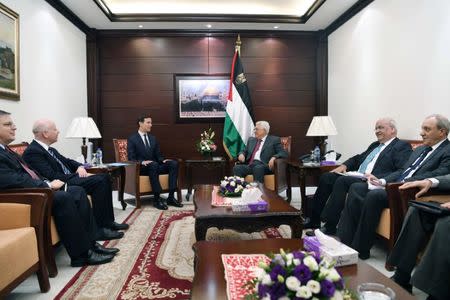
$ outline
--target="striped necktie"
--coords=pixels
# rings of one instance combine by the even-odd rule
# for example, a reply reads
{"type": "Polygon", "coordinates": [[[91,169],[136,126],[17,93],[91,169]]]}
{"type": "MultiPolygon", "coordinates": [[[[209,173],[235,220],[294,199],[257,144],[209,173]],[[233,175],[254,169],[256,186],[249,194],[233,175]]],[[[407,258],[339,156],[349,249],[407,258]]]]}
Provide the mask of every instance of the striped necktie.
{"type": "Polygon", "coordinates": [[[65,174],[67,175],[72,173],[68,167],[57,157],[54,151],[56,151],[53,148],[49,147],[48,151],[51,156],[56,160],[61,167],[64,173],[65,174]]]}
{"type": "Polygon", "coordinates": [[[383,143],[380,143],[377,147],[370,152],[360,166],[358,170],[358,172],[363,173],[365,173],[367,168],[369,164],[380,151],[381,149],[384,145],[383,143]]]}
{"type": "Polygon", "coordinates": [[[401,174],[397,180],[397,182],[401,182],[404,181],[405,177],[406,179],[410,173],[418,168],[422,162],[423,162],[427,155],[432,149],[433,148],[429,146],[427,147],[426,147],[415,161],[401,174]]]}
{"type": "Polygon", "coordinates": [[[149,141],[148,136],[147,134],[144,134],[144,141],[145,147],[147,151],[150,151],[150,145],[149,141]]]}

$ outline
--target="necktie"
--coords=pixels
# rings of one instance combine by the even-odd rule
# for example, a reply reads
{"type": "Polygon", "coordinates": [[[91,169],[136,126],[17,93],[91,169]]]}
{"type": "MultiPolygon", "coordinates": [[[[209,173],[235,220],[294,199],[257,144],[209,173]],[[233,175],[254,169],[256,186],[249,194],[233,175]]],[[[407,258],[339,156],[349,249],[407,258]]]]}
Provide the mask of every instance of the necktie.
{"type": "Polygon", "coordinates": [[[401,174],[397,180],[397,182],[401,182],[413,171],[418,168],[418,167],[424,160],[427,155],[432,149],[432,147],[428,146],[428,147],[423,150],[423,151],[415,161],[412,165],[411,165],[401,174]]]}
{"type": "Polygon", "coordinates": [[[28,166],[25,162],[20,156],[8,147],[6,146],[5,148],[22,167],[33,179],[37,179],[39,180],[41,179],[39,175],[29,167],[28,166]]]}
{"type": "Polygon", "coordinates": [[[261,141],[262,140],[258,139],[254,149],[252,153],[249,161],[248,164],[251,164],[253,161],[257,151],[258,151],[260,147],[261,141]]]}
{"type": "Polygon", "coordinates": [[[377,147],[373,149],[361,164],[358,170],[358,172],[363,173],[365,173],[368,165],[380,151],[381,149],[384,145],[383,143],[380,143],[377,147]]]}
{"type": "Polygon", "coordinates": [[[146,150],[149,151],[150,149],[150,145],[147,134],[144,134],[144,142],[146,150]]]}
{"type": "Polygon", "coordinates": [[[65,175],[70,174],[72,173],[68,167],[57,157],[55,153],[53,148],[50,147],[48,150],[49,154],[58,162],[62,169],[65,175]]]}

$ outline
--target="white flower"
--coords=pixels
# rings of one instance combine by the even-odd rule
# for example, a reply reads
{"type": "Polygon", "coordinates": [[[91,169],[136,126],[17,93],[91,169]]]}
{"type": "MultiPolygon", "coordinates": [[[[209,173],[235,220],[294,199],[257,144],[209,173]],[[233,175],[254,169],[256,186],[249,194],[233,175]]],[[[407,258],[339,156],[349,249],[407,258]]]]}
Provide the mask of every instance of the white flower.
{"type": "Polygon", "coordinates": [[[231,181],[230,184],[230,186],[234,187],[235,185],[236,187],[236,183],[233,181],[231,181]]]}
{"type": "Polygon", "coordinates": [[[290,260],[288,259],[293,260],[294,257],[292,253],[288,253],[287,255],[286,253],[286,259],[287,259],[290,260]]]}
{"type": "Polygon", "coordinates": [[[310,256],[306,256],[303,260],[304,264],[312,271],[314,271],[318,270],[318,265],[314,257],[310,256]]]}
{"type": "Polygon", "coordinates": [[[286,279],[286,285],[289,290],[293,291],[297,291],[297,290],[300,286],[301,283],[300,282],[296,277],[292,276],[291,276],[286,279]]]}
{"type": "Polygon", "coordinates": [[[292,265],[293,261],[292,259],[287,258],[286,262],[286,266],[288,266],[292,265]]]}
{"type": "Polygon", "coordinates": [[[270,300],[270,296],[266,296],[261,299],[262,300],[270,300]]]}
{"type": "Polygon", "coordinates": [[[293,259],[294,266],[295,264],[296,266],[300,264],[301,263],[300,259],[297,258],[293,259]]]}
{"type": "Polygon", "coordinates": [[[343,300],[343,296],[341,292],[336,290],[334,294],[331,298],[330,300],[343,300]]]}
{"type": "Polygon", "coordinates": [[[261,279],[262,284],[267,285],[271,285],[272,283],[272,282],[271,278],[269,274],[267,274],[263,276],[262,281],[261,279]]]}
{"type": "Polygon", "coordinates": [[[324,267],[320,267],[319,276],[322,277],[327,277],[330,271],[330,270],[324,267]]]}
{"type": "Polygon", "coordinates": [[[309,287],[312,293],[317,294],[320,292],[321,288],[320,283],[317,281],[313,280],[309,280],[306,285],[308,287],[309,287]]]}
{"type": "Polygon", "coordinates": [[[238,193],[239,191],[239,187],[236,187],[234,190],[235,193],[238,193]]]}
{"type": "Polygon", "coordinates": [[[296,297],[308,299],[309,298],[312,296],[312,293],[309,287],[305,286],[301,286],[297,291],[296,293],[296,297]]]}
{"type": "Polygon", "coordinates": [[[290,300],[289,297],[285,296],[278,298],[278,300],[290,300]]]}
{"type": "Polygon", "coordinates": [[[260,268],[256,268],[255,273],[254,271],[254,275],[257,279],[258,277],[258,281],[262,281],[263,277],[267,274],[264,269],[260,268]]]}
{"type": "Polygon", "coordinates": [[[332,268],[331,270],[330,268],[328,275],[327,274],[326,279],[330,280],[331,281],[336,281],[340,280],[341,276],[339,274],[336,270],[337,269],[332,268]]]}
{"type": "Polygon", "coordinates": [[[223,180],[221,182],[221,186],[224,187],[226,187],[227,183],[227,181],[223,180]]]}

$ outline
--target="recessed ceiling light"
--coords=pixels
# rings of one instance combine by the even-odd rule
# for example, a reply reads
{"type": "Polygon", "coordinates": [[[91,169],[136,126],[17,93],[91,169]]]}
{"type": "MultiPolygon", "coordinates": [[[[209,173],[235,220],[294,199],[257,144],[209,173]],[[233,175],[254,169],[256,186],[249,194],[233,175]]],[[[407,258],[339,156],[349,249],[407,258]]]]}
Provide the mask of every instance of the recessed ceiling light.
{"type": "Polygon", "coordinates": [[[275,29],[278,29],[280,27],[277,25],[272,27],[275,29]]]}
{"type": "Polygon", "coordinates": [[[138,25],[139,28],[143,28],[143,25],[138,25]]]}
{"type": "Polygon", "coordinates": [[[213,26],[211,24],[207,24],[206,26],[207,28],[211,28],[213,26]]]}

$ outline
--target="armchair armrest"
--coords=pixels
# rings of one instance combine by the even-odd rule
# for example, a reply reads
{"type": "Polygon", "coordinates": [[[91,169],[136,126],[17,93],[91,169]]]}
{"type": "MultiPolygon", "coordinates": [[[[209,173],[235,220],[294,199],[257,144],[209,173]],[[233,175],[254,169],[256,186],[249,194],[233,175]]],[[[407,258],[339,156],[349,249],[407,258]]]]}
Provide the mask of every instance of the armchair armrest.
{"type": "Polygon", "coordinates": [[[287,188],[287,161],[289,161],[285,158],[276,158],[274,162],[273,172],[275,175],[276,185],[276,189],[277,191],[284,190],[287,188]]]}
{"type": "Polygon", "coordinates": [[[418,198],[415,197],[415,196],[419,190],[418,188],[409,188],[411,189],[402,190],[400,193],[402,198],[404,198],[406,202],[414,199],[427,202],[428,201],[433,201],[437,202],[442,203],[450,202],[450,192],[448,191],[433,189],[429,190],[429,191],[418,198]]]}

